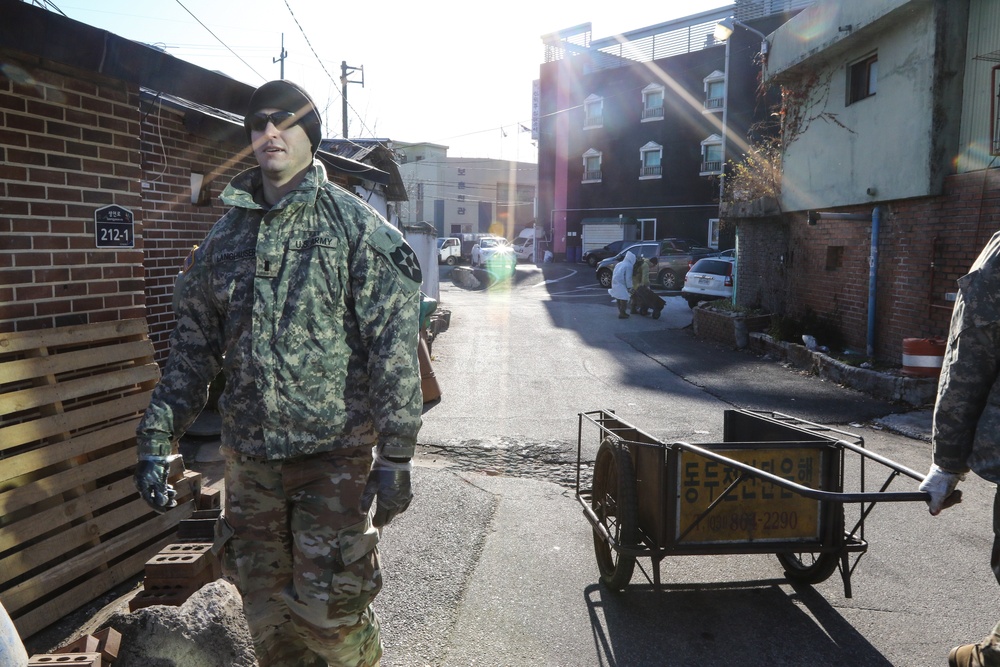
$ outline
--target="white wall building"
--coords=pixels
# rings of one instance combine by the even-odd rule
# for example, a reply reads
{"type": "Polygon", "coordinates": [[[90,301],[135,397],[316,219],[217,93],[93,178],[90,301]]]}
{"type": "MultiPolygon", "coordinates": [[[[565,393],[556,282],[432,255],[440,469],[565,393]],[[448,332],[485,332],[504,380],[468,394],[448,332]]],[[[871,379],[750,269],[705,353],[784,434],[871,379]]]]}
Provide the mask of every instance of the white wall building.
{"type": "Polygon", "coordinates": [[[534,220],[537,179],[537,164],[484,158],[451,158],[446,155],[448,147],[439,144],[394,142],[393,146],[399,160],[399,171],[406,189],[408,201],[400,203],[399,217],[402,224],[425,222],[432,224],[441,236],[459,233],[494,232],[513,239],[521,229],[531,226],[534,220]]]}

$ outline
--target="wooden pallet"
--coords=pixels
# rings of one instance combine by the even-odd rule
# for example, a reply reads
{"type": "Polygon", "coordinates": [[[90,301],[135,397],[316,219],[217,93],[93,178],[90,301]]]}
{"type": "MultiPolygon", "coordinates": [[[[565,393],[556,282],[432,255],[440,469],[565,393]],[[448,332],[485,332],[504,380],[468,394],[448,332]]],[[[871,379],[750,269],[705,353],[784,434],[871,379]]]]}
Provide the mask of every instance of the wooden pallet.
{"type": "Polygon", "coordinates": [[[149,509],[135,491],[131,476],[136,459],[135,429],[159,375],[145,320],[128,320],[0,335],[0,599],[22,637],[28,637],[118,585],[142,573],[146,561],[172,540],[178,523],[193,513],[201,477],[178,466],[171,472],[181,503],[162,516],[149,509]]]}

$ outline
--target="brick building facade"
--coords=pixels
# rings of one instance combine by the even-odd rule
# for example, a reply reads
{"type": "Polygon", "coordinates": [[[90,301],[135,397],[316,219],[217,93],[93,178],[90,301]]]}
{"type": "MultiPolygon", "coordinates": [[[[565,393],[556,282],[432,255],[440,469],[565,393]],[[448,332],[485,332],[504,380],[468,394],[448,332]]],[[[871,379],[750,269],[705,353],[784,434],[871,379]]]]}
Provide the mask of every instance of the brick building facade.
{"type": "MultiPolygon", "coordinates": [[[[899,363],[904,338],[946,337],[952,309],[951,297],[957,290],[957,279],[965,274],[984,245],[1000,225],[1000,178],[993,169],[948,176],[941,196],[882,203],[881,208],[875,320],[875,357],[899,363]]],[[[834,324],[846,348],[865,351],[868,325],[869,260],[871,241],[871,221],[819,220],[811,226],[803,213],[757,219],[744,219],[737,221],[740,249],[737,282],[737,303],[804,320],[809,312],[834,324]]],[[[840,211],[869,216],[873,209],[859,207],[840,211]]]]}
{"type": "Polygon", "coordinates": [[[232,160],[247,148],[241,122],[232,114],[245,108],[253,87],[178,60],[160,51],[21,2],[0,0],[4,21],[0,28],[0,207],[0,333],[147,317],[158,362],[166,359],[168,334],[173,324],[169,306],[175,276],[192,244],[197,242],[224,211],[216,196],[234,172],[251,162],[232,160]],[[98,242],[95,213],[110,204],[130,210],[134,220],[129,241],[109,248],[98,242]],[[202,206],[191,204],[191,173],[204,174],[211,195],[202,206]]]}
{"type": "Polygon", "coordinates": [[[0,331],[9,332],[146,317],[159,361],[164,360],[173,319],[170,303],[174,279],[192,245],[198,242],[225,210],[216,196],[237,170],[248,166],[245,143],[214,140],[186,129],[184,113],[133,84],[50,63],[28,62],[6,53],[4,60],[24,77],[0,77],[0,232],[0,331]],[[134,248],[97,248],[95,211],[112,203],[130,210],[134,217],[134,248]],[[191,204],[191,172],[205,174],[211,196],[205,205],[191,204]]]}

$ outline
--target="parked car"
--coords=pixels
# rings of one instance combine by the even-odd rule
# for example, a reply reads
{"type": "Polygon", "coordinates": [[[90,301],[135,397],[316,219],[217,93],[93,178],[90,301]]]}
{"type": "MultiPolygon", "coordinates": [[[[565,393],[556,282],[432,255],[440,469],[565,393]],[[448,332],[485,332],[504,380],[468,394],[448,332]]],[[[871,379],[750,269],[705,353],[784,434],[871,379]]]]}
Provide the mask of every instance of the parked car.
{"type": "Polygon", "coordinates": [[[656,241],[638,242],[626,248],[613,257],[601,261],[597,267],[596,276],[601,286],[610,287],[614,266],[624,258],[626,252],[631,251],[646,258],[657,257],[657,266],[651,269],[651,282],[658,282],[665,290],[677,290],[682,283],[685,275],[693,263],[702,257],[718,255],[715,251],[709,248],[698,246],[692,246],[682,239],[670,238],[656,241]]]}
{"type": "Polygon", "coordinates": [[[473,266],[482,267],[493,270],[506,270],[513,271],[516,266],[516,258],[513,248],[504,237],[481,237],[473,247],[471,255],[471,262],[473,266]]]}
{"type": "Polygon", "coordinates": [[[719,256],[699,259],[686,274],[681,292],[691,308],[697,306],[699,302],[720,299],[731,299],[733,295],[733,273],[735,262],[735,258],[719,256]]]}
{"type": "Polygon", "coordinates": [[[626,247],[636,244],[639,241],[633,240],[626,240],[622,239],[606,245],[601,248],[589,250],[583,253],[582,258],[589,266],[594,267],[601,261],[617,254],[626,247]]]}

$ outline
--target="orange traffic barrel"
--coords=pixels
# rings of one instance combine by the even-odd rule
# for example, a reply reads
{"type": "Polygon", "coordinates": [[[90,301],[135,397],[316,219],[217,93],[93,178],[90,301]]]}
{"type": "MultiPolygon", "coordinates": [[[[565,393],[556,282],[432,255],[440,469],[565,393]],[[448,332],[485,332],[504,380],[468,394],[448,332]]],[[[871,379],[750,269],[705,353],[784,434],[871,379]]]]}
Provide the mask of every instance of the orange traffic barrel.
{"type": "Polygon", "coordinates": [[[902,373],[909,376],[922,377],[938,377],[940,373],[947,341],[941,338],[903,338],[903,360],[902,373]]]}

